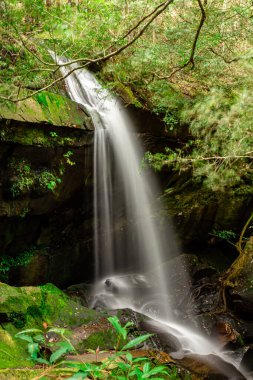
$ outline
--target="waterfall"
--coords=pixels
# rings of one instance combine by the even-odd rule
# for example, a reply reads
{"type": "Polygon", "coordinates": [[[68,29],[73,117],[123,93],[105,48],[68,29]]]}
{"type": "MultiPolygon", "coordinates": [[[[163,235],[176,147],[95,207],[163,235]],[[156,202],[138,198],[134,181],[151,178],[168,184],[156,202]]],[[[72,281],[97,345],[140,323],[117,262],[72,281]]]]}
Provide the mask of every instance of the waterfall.
{"type": "MultiPolygon", "coordinates": [[[[180,324],[176,303],[181,300],[173,300],[173,284],[170,280],[169,266],[163,263],[177,253],[177,246],[170,226],[159,226],[159,220],[156,216],[159,211],[159,205],[156,200],[157,196],[157,186],[150,172],[147,178],[140,165],[143,152],[126,109],[118,98],[114,96],[100,85],[93,74],[83,69],[78,69],[65,79],[66,88],[71,99],[81,104],[91,116],[95,127],[94,148],[94,228],[95,278],[94,294],[96,299],[103,302],[105,307],[115,309],[128,307],[152,317],[154,321],[159,323],[160,329],[176,336],[182,345],[182,349],[195,353],[204,354],[214,353],[228,361],[232,361],[220,353],[218,348],[204,337],[198,329],[180,324]]],[[[74,65],[61,67],[61,71],[64,76],[74,65]]],[[[185,292],[189,289],[187,274],[184,280],[185,292]]],[[[65,58],[54,57],[58,63],[65,63],[65,58]]]]}
{"type": "MultiPolygon", "coordinates": [[[[120,287],[125,296],[117,300],[114,294],[110,301],[124,303],[126,307],[135,304],[139,308],[144,308],[151,299],[156,299],[158,294],[163,294],[162,306],[166,315],[172,317],[173,313],[169,308],[169,301],[165,307],[164,299],[169,297],[168,289],[169,279],[161,269],[162,262],[171,257],[171,249],[175,256],[176,244],[169,228],[166,232],[166,238],[161,234],[157,225],[158,219],[154,216],[157,211],[155,198],[156,186],[154,179],[147,179],[140,165],[143,152],[133,130],[132,124],[122,103],[107,90],[103,89],[92,74],[85,70],[77,70],[65,79],[68,92],[71,98],[77,102],[82,104],[91,116],[95,127],[94,150],[94,242],[97,291],[102,291],[105,281],[107,289],[120,287]]],[[[62,67],[63,73],[67,72],[68,68],[62,67]]]]}

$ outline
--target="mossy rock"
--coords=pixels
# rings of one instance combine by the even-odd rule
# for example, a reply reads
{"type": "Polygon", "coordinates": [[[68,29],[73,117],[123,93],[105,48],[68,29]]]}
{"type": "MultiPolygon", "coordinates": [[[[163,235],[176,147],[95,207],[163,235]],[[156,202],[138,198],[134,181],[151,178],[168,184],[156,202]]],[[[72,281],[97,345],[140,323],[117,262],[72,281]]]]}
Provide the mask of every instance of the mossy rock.
{"type": "MultiPolygon", "coordinates": [[[[33,364],[29,359],[27,354],[26,345],[17,341],[10,332],[7,331],[0,327],[0,368],[11,368],[20,367],[20,365],[27,367],[33,364]]],[[[2,373],[0,371],[0,379],[5,378],[6,377],[1,377],[2,373]]]]}
{"type": "Polygon", "coordinates": [[[20,341],[15,338],[16,333],[27,328],[37,328],[41,329],[44,321],[50,326],[55,326],[71,328],[86,324],[90,322],[98,319],[98,313],[92,310],[86,308],[71,299],[55,286],[51,284],[35,287],[24,287],[16,288],[0,282],[0,320],[1,324],[0,333],[0,368],[11,368],[32,366],[34,363],[29,359],[25,342],[20,341]]]}
{"type": "Polygon", "coordinates": [[[95,319],[98,314],[94,311],[86,308],[69,298],[60,290],[52,284],[48,284],[37,287],[24,287],[16,288],[0,282],[0,315],[6,315],[8,319],[7,321],[13,322],[13,319],[18,319],[18,315],[24,322],[24,326],[34,326],[46,321],[49,324],[53,324],[73,326],[78,326],[95,319]]]}
{"type": "Polygon", "coordinates": [[[110,350],[114,348],[116,344],[117,340],[117,335],[115,331],[111,329],[107,330],[92,333],[90,336],[80,342],[79,343],[76,347],[77,351],[80,353],[82,353],[88,350],[88,349],[95,350],[99,347],[100,349],[105,350],[110,350]]]}
{"type": "Polygon", "coordinates": [[[63,96],[45,91],[39,93],[33,97],[23,101],[14,104],[10,103],[1,105],[0,112],[0,119],[9,120],[14,120],[22,122],[46,124],[57,126],[62,126],[83,129],[93,129],[91,121],[89,117],[84,110],[82,106],[63,96]]]}
{"type": "Polygon", "coordinates": [[[96,350],[99,346],[100,350],[108,350],[112,349],[117,345],[118,335],[117,333],[105,316],[101,315],[98,319],[76,328],[72,329],[71,342],[76,349],[79,353],[83,353],[89,349],[96,350]]]}

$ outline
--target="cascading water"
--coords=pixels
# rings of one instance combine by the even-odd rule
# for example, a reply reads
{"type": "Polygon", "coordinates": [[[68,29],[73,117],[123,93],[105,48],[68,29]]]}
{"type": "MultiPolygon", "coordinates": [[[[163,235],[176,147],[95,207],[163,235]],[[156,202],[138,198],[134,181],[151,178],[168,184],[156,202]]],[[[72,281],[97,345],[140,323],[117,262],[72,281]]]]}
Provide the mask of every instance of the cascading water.
{"type": "MultiPolygon", "coordinates": [[[[119,100],[110,94],[108,90],[103,89],[92,74],[86,70],[78,69],[65,79],[67,90],[71,98],[82,105],[91,116],[95,127],[94,156],[94,228],[95,254],[96,266],[94,294],[107,308],[123,308],[128,307],[150,316],[159,323],[161,328],[171,333],[177,337],[182,345],[182,349],[201,354],[217,353],[220,357],[219,349],[210,342],[196,329],[188,328],[177,322],[178,316],[173,299],[173,286],[170,282],[170,272],[164,270],[164,262],[170,258],[177,248],[173,236],[169,228],[165,229],[158,228],[158,219],[154,217],[156,211],[155,207],[155,198],[156,186],[149,173],[148,182],[140,168],[142,150],[132,130],[132,124],[125,109],[119,100]]],[[[61,66],[61,71],[64,76],[73,66],[61,66]]],[[[64,64],[67,60],[53,56],[59,64],[64,64]]],[[[187,291],[187,278],[183,279],[187,291]]]]}
{"type": "MultiPolygon", "coordinates": [[[[124,108],[118,99],[114,97],[98,83],[92,74],[83,70],[78,70],[65,79],[70,97],[77,102],[81,103],[92,117],[95,128],[94,155],[94,212],[95,248],[97,292],[103,291],[105,281],[108,288],[112,287],[122,289],[121,297],[114,296],[107,300],[113,306],[120,306],[134,306],[140,308],[145,307],[146,303],[157,297],[157,293],[169,298],[168,289],[169,275],[167,279],[159,266],[169,255],[172,248],[175,252],[176,246],[172,235],[164,237],[160,234],[156,225],[157,221],[153,216],[153,211],[151,205],[155,203],[154,190],[155,184],[146,181],[140,167],[142,152],[132,131],[131,123],[124,108]],[[136,295],[135,289],[139,289],[136,295]],[[143,293],[147,294],[143,299],[143,293]]],[[[172,317],[173,313],[163,300],[163,315],[172,317]]],[[[68,69],[63,66],[62,71],[66,73],[68,69]]],[[[60,63],[65,62],[58,59],[60,63]]]]}

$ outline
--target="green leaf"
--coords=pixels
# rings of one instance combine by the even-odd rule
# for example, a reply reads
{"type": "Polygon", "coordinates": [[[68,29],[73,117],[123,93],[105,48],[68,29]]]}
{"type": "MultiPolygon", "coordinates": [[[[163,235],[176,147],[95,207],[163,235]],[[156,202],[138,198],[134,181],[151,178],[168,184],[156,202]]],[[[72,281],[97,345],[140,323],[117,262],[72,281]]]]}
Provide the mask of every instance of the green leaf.
{"type": "Polygon", "coordinates": [[[81,380],[85,379],[88,375],[88,373],[84,372],[79,372],[75,374],[69,378],[65,379],[68,380],[81,380]]]}
{"type": "Polygon", "coordinates": [[[143,367],[143,370],[144,374],[148,373],[150,369],[150,363],[146,362],[143,367]]]}
{"type": "Polygon", "coordinates": [[[124,371],[126,371],[130,369],[131,367],[131,365],[127,363],[119,362],[117,364],[116,362],[117,367],[124,371]]]}
{"type": "Polygon", "coordinates": [[[126,352],[126,359],[130,362],[134,361],[133,360],[133,356],[128,352],[127,354],[126,352]]]}
{"type": "Polygon", "coordinates": [[[126,323],[124,327],[126,330],[129,326],[130,327],[134,325],[134,323],[129,321],[129,322],[126,323]]]}
{"type": "Polygon", "coordinates": [[[73,349],[69,343],[65,342],[58,342],[61,344],[56,344],[61,347],[51,355],[49,360],[51,364],[56,362],[60,357],[69,352],[73,351],[73,349]]]}
{"type": "Polygon", "coordinates": [[[34,335],[33,340],[39,343],[45,343],[45,339],[44,335],[40,334],[39,334],[35,336],[34,335]]]}
{"type": "Polygon", "coordinates": [[[52,332],[58,334],[62,336],[66,333],[66,329],[62,328],[58,328],[54,327],[52,329],[51,327],[48,331],[48,332],[52,332]]]}
{"type": "Polygon", "coordinates": [[[33,343],[33,341],[32,337],[26,334],[23,334],[19,333],[15,335],[15,337],[21,339],[30,343],[33,343]]]}
{"type": "Polygon", "coordinates": [[[136,375],[138,380],[143,379],[143,373],[137,366],[133,371],[129,373],[129,376],[133,376],[136,375]]]}
{"type": "Polygon", "coordinates": [[[17,337],[22,334],[37,333],[43,333],[43,331],[39,329],[31,328],[33,329],[29,329],[23,330],[15,335],[15,337],[17,337]]]}
{"type": "Polygon", "coordinates": [[[159,373],[164,374],[168,374],[167,368],[164,366],[158,366],[154,368],[149,371],[150,376],[151,375],[154,375],[159,373]]]}
{"type": "Polygon", "coordinates": [[[134,339],[126,344],[122,349],[123,350],[127,350],[136,346],[150,338],[150,337],[154,335],[152,334],[147,334],[143,335],[134,339]]]}
{"type": "Polygon", "coordinates": [[[121,335],[122,335],[122,336],[125,340],[127,336],[127,330],[123,327],[121,325],[117,316],[113,316],[115,317],[109,317],[108,320],[113,326],[117,332],[121,335]]]}
{"type": "Polygon", "coordinates": [[[143,357],[139,358],[135,358],[133,359],[133,363],[142,362],[143,361],[150,360],[146,357],[143,357]]]}
{"type": "Polygon", "coordinates": [[[29,343],[27,347],[28,347],[28,351],[32,359],[35,360],[38,358],[38,354],[40,350],[39,345],[38,343],[29,343]]]}

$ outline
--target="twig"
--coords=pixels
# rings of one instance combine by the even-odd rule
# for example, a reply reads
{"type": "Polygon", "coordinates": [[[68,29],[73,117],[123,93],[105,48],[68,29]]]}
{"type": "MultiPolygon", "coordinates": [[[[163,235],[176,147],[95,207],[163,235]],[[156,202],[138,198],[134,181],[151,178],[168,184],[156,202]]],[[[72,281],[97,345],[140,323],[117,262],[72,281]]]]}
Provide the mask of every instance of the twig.
{"type": "Polygon", "coordinates": [[[239,62],[237,61],[251,59],[253,58],[253,55],[247,56],[243,56],[237,57],[230,59],[228,59],[221,54],[216,51],[212,48],[209,48],[210,51],[217,56],[221,58],[222,58],[225,63],[230,64],[234,62],[239,62]]]}

